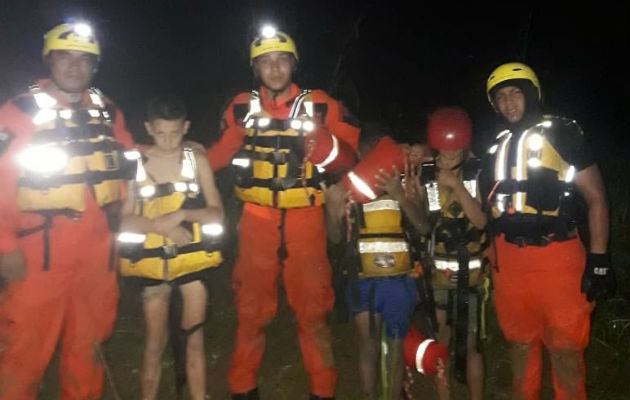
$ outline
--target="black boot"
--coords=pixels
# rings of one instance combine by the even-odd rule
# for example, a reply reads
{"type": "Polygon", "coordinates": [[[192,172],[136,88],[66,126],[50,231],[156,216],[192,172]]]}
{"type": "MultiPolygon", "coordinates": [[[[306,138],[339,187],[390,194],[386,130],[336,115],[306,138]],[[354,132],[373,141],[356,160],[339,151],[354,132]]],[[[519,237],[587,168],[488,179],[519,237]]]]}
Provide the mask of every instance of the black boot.
{"type": "Polygon", "coordinates": [[[322,397],[312,394],[311,393],[309,400],[334,400],[334,397],[322,397]]]}
{"type": "Polygon", "coordinates": [[[236,394],[232,394],[232,400],[259,400],[259,398],[257,388],[255,388],[245,393],[236,394]]]}

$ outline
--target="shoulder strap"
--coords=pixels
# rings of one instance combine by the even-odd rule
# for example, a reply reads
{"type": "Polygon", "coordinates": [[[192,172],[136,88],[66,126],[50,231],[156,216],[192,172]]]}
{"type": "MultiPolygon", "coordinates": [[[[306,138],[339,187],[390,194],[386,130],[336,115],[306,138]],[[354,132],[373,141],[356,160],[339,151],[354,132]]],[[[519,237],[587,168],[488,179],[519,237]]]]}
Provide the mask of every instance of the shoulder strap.
{"type": "Polygon", "coordinates": [[[262,107],[260,99],[260,95],[258,91],[254,90],[252,90],[250,94],[249,106],[248,111],[246,115],[243,119],[243,121],[246,121],[251,116],[262,112],[262,107]]]}
{"type": "Polygon", "coordinates": [[[298,117],[304,103],[305,113],[311,118],[313,113],[312,106],[313,102],[309,100],[310,106],[306,106],[305,102],[309,96],[311,92],[310,90],[303,90],[295,99],[291,108],[289,115],[289,119],[297,118],[298,117]]]}
{"type": "Polygon", "coordinates": [[[105,108],[105,103],[104,98],[102,92],[98,89],[94,87],[90,87],[88,90],[88,93],[91,103],[98,108],[103,109],[105,108]]]}
{"type": "Polygon", "coordinates": [[[193,150],[190,148],[185,147],[183,150],[183,155],[181,175],[183,177],[192,180],[196,180],[197,173],[195,156],[193,150]]]}

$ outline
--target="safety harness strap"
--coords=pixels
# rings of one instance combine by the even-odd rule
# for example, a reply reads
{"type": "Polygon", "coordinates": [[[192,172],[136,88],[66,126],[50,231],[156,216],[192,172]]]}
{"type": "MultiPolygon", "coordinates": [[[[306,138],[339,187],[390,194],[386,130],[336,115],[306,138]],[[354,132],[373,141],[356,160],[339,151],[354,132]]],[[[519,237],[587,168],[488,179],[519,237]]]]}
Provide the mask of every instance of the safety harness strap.
{"type": "Polygon", "coordinates": [[[120,169],[108,171],[85,171],[84,173],[68,175],[62,175],[53,177],[47,176],[38,176],[30,175],[20,177],[18,185],[24,187],[28,187],[37,190],[43,190],[71,184],[78,184],[87,183],[93,185],[109,180],[118,180],[124,177],[120,169]]]}
{"type": "Polygon", "coordinates": [[[286,246],[285,228],[286,214],[286,209],[281,209],[280,222],[278,227],[280,235],[280,243],[277,252],[278,262],[281,263],[287,258],[288,254],[286,246]]]}
{"type": "Polygon", "coordinates": [[[460,245],[457,254],[459,268],[457,280],[455,331],[455,376],[458,381],[462,383],[466,383],[467,346],[468,326],[469,304],[469,256],[468,251],[465,245],[460,245]]]}
{"type": "Polygon", "coordinates": [[[122,246],[120,253],[123,258],[128,258],[133,263],[145,258],[160,258],[166,260],[175,258],[179,255],[202,251],[209,252],[219,251],[219,245],[203,239],[201,242],[191,243],[187,245],[180,247],[173,245],[169,246],[165,246],[149,249],[141,248],[142,244],[140,244],[133,246],[122,246]]]}
{"type": "Polygon", "coordinates": [[[304,186],[316,188],[321,180],[318,174],[314,173],[315,176],[311,178],[303,180],[288,176],[284,178],[277,177],[268,179],[252,178],[244,178],[239,181],[239,186],[243,188],[258,187],[265,187],[275,191],[280,191],[295,188],[300,188],[304,186]]]}

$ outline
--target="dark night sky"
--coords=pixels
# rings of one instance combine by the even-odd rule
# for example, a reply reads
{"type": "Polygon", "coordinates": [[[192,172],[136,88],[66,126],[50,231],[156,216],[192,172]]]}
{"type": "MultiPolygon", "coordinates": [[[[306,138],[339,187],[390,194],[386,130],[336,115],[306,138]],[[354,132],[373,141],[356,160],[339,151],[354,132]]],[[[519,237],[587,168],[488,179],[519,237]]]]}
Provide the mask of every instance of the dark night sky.
{"type": "Polygon", "coordinates": [[[215,140],[221,107],[237,91],[251,88],[252,82],[248,61],[248,43],[262,21],[272,21],[295,38],[301,56],[297,81],[302,87],[326,89],[344,101],[361,119],[382,118],[392,125],[398,138],[410,140],[422,134],[422,124],[429,109],[440,104],[461,104],[471,112],[479,138],[489,137],[493,114],[485,98],[485,80],[492,69],[503,61],[524,60],[535,68],[543,85],[546,109],[579,120],[599,157],[627,158],[628,151],[629,76],[627,67],[629,14],[622,6],[590,1],[590,5],[572,2],[565,8],[515,2],[511,5],[458,6],[455,2],[416,2],[416,9],[390,1],[194,1],[190,0],[116,1],[2,0],[0,8],[0,101],[22,90],[45,71],[40,61],[41,37],[46,30],[70,17],[84,17],[93,23],[102,42],[103,60],[95,84],[120,105],[136,138],[142,138],[141,120],[144,101],[151,95],[163,92],[178,92],[189,104],[195,137],[204,142],[215,140]],[[334,73],[341,57],[340,70],[334,73]]]}

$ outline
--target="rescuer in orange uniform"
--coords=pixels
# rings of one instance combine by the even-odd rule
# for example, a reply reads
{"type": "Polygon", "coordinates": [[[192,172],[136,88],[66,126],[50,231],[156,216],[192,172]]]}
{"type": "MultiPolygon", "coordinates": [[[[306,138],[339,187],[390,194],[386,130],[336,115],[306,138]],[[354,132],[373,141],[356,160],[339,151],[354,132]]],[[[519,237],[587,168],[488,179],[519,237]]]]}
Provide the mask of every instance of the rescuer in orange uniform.
{"type": "Polygon", "coordinates": [[[265,327],[274,316],[277,306],[277,276],[282,274],[289,304],[296,316],[299,341],[308,376],[311,399],[333,398],[336,379],[330,334],[324,318],[333,306],[334,296],[331,285],[331,268],[327,259],[323,208],[324,199],[320,185],[322,172],[353,166],[359,133],[355,122],[339,103],[320,90],[302,90],[292,83],[292,75],[297,65],[297,52],[293,41],[289,36],[266,26],[250,47],[250,59],[255,75],[261,83],[260,90],[236,95],[224,112],[222,137],[208,151],[211,167],[216,171],[231,162],[237,169],[236,196],[245,202],[239,226],[239,253],[233,276],[233,286],[239,321],[234,352],[229,373],[229,385],[235,399],[258,399],[256,377],[265,345],[265,327]]]}
{"type": "Polygon", "coordinates": [[[501,130],[494,145],[489,149],[489,160],[485,174],[490,177],[487,192],[488,207],[491,213],[490,226],[496,249],[496,267],[493,272],[495,305],[500,326],[507,340],[512,343],[513,383],[514,397],[520,399],[539,399],[543,344],[550,353],[555,399],[585,399],[583,352],[588,343],[592,302],[614,293],[615,279],[607,254],[608,230],[608,207],[600,173],[578,124],[572,119],[543,115],[540,110],[541,90],[537,76],[529,66],[521,63],[506,63],[493,70],[487,82],[488,99],[498,114],[501,130]],[[591,237],[587,254],[577,234],[576,223],[575,196],[580,193],[588,206],[588,224],[591,237]]]}
{"type": "Polygon", "coordinates": [[[132,146],[132,140],[125,127],[122,113],[97,89],[89,87],[100,57],[99,44],[87,24],[61,24],[44,35],[43,57],[50,70],[50,78],[40,81],[27,92],[12,99],[0,108],[0,123],[13,140],[0,160],[1,185],[0,272],[7,285],[0,296],[0,399],[35,399],[42,375],[60,341],[59,375],[62,399],[95,399],[100,397],[103,381],[103,371],[99,345],[111,332],[115,316],[118,292],[113,262],[115,255],[112,238],[117,216],[116,210],[123,194],[121,190],[127,175],[122,148],[132,146]]]}

